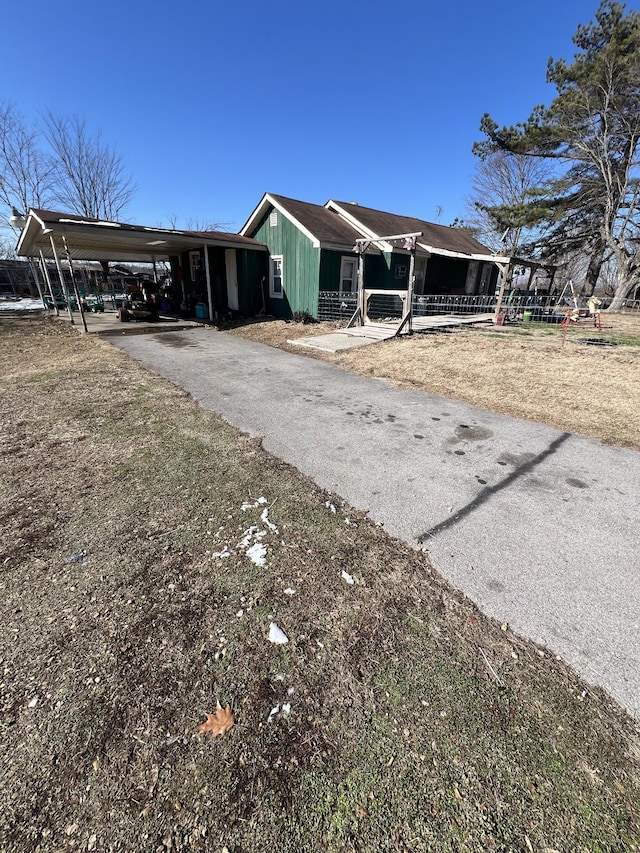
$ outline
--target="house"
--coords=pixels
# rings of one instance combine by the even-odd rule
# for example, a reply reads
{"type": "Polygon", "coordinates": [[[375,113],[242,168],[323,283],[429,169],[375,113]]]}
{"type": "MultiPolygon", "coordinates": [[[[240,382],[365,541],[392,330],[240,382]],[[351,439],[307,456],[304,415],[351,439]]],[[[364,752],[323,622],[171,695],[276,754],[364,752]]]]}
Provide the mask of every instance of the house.
{"type": "Polygon", "coordinates": [[[411,249],[404,238],[416,234],[414,253],[414,294],[480,294],[494,291],[498,275],[494,255],[465,229],[444,226],[361,206],[353,202],[328,201],[322,206],[266,192],[239,233],[265,244],[269,252],[268,304],[270,313],[289,318],[294,312],[306,312],[317,317],[320,294],[333,293],[354,294],[358,286],[358,257],[362,248],[364,286],[368,289],[406,291],[409,283],[411,249]]]}
{"type": "Polygon", "coordinates": [[[30,208],[23,225],[16,252],[23,256],[40,259],[47,292],[57,290],[66,277],[63,268],[64,259],[72,263],[92,261],[103,263],[118,261],[125,263],[164,262],[171,264],[172,282],[168,292],[159,294],[168,304],[169,309],[206,318],[236,312],[249,316],[263,310],[263,289],[268,273],[267,247],[254,239],[226,232],[191,232],[105,221],[64,213],[30,208]],[[47,259],[55,260],[55,274],[46,263],[47,259]]]}
{"type": "Polygon", "coordinates": [[[38,292],[31,265],[28,261],[9,259],[0,259],[0,298],[11,298],[32,297],[37,298],[38,292]]]}

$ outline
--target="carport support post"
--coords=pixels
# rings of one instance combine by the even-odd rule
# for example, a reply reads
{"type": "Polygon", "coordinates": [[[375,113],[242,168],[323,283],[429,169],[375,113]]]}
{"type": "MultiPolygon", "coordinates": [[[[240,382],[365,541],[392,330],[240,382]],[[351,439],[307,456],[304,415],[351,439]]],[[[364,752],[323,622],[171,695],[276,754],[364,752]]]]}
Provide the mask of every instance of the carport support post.
{"type": "Polygon", "coordinates": [[[408,331],[412,333],[413,305],[415,279],[415,265],[416,245],[417,239],[413,238],[410,258],[410,264],[408,286],[408,292],[407,296],[408,302],[408,331]]]}
{"type": "Polygon", "coordinates": [[[72,285],[80,314],[84,333],[88,333],[88,327],[87,329],[86,319],[77,285],[70,251],[65,237],[62,234],[62,238],[69,265],[72,285]]]}
{"type": "Polygon", "coordinates": [[[41,268],[49,290],[49,294],[51,298],[53,307],[57,316],[59,316],[59,309],[55,298],[53,293],[51,281],[42,250],[40,248],[40,256],[41,268]]]}
{"type": "Polygon", "coordinates": [[[505,263],[496,263],[501,273],[501,282],[495,309],[495,323],[498,324],[498,317],[501,312],[503,298],[507,280],[510,263],[509,262],[505,263]]]}
{"type": "Polygon", "coordinates": [[[213,320],[213,307],[211,283],[210,268],[208,252],[207,246],[205,244],[204,248],[205,270],[207,289],[209,316],[209,323],[212,324],[213,320]]]}
{"type": "Polygon", "coordinates": [[[53,234],[49,234],[53,254],[60,281],[61,294],[66,296],[67,306],[71,325],[75,325],[70,301],[68,291],[65,294],[65,290],[64,278],[53,236],[53,234]]]}
{"type": "Polygon", "coordinates": [[[362,246],[359,254],[358,255],[358,305],[360,312],[360,325],[364,325],[365,313],[364,275],[364,247],[362,246]]]}
{"type": "Polygon", "coordinates": [[[38,292],[40,300],[44,303],[42,288],[41,287],[39,274],[37,268],[37,263],[32,259],[34,258],[29,257],[28,260],[32,273],[38,292]]]}

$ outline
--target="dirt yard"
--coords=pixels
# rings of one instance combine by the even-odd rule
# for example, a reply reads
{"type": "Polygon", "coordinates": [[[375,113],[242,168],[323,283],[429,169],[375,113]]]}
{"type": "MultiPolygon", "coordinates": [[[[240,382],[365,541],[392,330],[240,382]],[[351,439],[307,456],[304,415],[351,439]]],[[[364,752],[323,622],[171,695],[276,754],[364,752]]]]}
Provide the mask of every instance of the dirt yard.
{"type": "Polygon", "coordinates": [[[554,426],[565,431],[591,436],[607,443],[640,450],[640,316],[603,315],[603,330],[597,330],[588,322],[572,326],[563,345],[561,328],[545,324],[483,328],[468,328],[431,334],[418,334],[335,354],[321,353],[288,344],[289,340],[334,330],[338,324],[297,324],[274,320],[240,326],[232,333],[312,357],[320,357],[359,374],[386,379],[392,383],[463,401],[501,413],[554,426]],[[602,342],[598,344],[584,343],[594,339],[602,342]]]}
{"type": "MultiPolygon", "coordinates": [[[[219,853],[330,851],[334,853],[478,853],[490,851],[585,853],[640,850],[640,729],[601,691],[582,682],[561,660],[485,617],[433,571],[422,555],[411,550],[196,405],[186,394],[144,370],[110,345],[48,318],[1,318],[0,323],[0,550],[0,852],[5,853],[76,851],[209,851],[219,853]],[[232,727],[221,737],[197,731],[206,718],[232,727]],[[289,642],[275,644],[277,626],[289,642]]],[[[412,352],[409,341],[392,345],[391,351],[412,352]]]]}

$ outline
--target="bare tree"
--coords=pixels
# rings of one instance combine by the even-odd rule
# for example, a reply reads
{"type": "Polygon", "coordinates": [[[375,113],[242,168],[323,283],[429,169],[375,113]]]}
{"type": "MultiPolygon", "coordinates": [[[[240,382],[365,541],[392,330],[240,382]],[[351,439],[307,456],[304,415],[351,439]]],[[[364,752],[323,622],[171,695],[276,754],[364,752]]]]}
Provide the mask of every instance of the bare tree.
{"type": "Polygon", "coordinates": [[[45,116],[45,135],[54,155],[56,163],[55,199],[68,211],[98,219],[117,221],[135,193],[135,187],[131,178],[126,174],[122,158],[111,148],[102,142],[100,134],[90,135],[86,127],[85,121],[75,117],[71,119],[59,118],[50,113],[45,116]]]}
{"type": "MultiPolygon", "coordinates": [[[[205,233],[214,231],[219,232],[231,232],[231,227],[229,223],[221,223],[206,219],[190,217],[186,219],[186,225],[181,227],[178,223],[180,218],[176,213],[171,213],[168,219],[170,229],[175,230],[182,230],[205,233]]],[[[158,227],[165,227],[163,224],[158,227]]]]}
{"type": "Polygon", "coordinates": [[[41,138],[37,129],[29,128],[21,115],[12,104],[0,104],[0,203],[9,211],[14,208],[25,214],[30,207],[46,207],[52,199],[54,178],[54,166],[50,157],[43,152],[40,146],[41,138]]]}
{"type": "Polygon", "coordinates": [[[478,231],[480,240],[495,251],[517,254],[525,242],[530,242],[535,235],[535,227],[531,222],[532,193],[551,177],[551,168],[546,162],[506,151],[498,150],[478,161],[472,183],[472,193],[467,200],[468,217],[464,220],[478,231]]]}

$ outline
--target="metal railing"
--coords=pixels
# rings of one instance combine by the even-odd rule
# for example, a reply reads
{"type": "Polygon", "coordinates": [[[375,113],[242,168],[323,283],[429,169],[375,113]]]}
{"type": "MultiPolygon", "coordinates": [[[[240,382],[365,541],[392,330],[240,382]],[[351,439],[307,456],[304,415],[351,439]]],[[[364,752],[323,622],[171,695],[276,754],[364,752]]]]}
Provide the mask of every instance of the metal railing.
{"type": "MultiPolygon", "coordinates": [[[[494,295],[467,295],[430,294],[413,296],[413,316],[422,316],[444,314],[462,314],[491,313],[495,311],[498,297],[494,295]]],[[[551,313],[556,309],[562,314],[573,305],[572,300],[566,298],[559,303],[557,294],[551,296],[524,292],[504,295],[501,308],[506,312],[514,310],[518,313],[531,310],[533,320],[536,314],[551,313]]],[[[357,293],[349,293],[334,291],[321,291],[319,295],[318,317],[320,320],[347,321],[357,309],[357,293]]],[[[403,300],[396,291],[365,291],[372,294],[368,299],[368,320],[398,319],[402,317],[403,300]]],[[[622,314],[640,312],[640,300],[626,300],[621,309],[622,314]]],[[[611,302],[611,298],[603,298],[599,310],[605,310],[611,302]]],[[[586,307],[588,300],[581,296],[580,305],[586,307]]]]}
{"type": "Polygon", "coordinates": [[[322,321],[344,321],[346,324],[356,310],[358,301],[358,293],[334,291],[319,291],[318,310],[318,319],[322,321]]]}
{"type": "MultiPolygon", "coordinates": [[[[454,295],[442,294],[440,295],[419,295],[414,297],[413,310],[415,316],[419,316],[443,314],[462,314],[491,313],[495,311],[498,299],[496,295],[454,295]]],[[[502,301],[503,310],[514,309],[521,312],[528,310],[534,312],[546,312],[555,306],[557,297],[541,296],[531,293],[527,294],[517,294],[505,296],[502,301]]]]}

